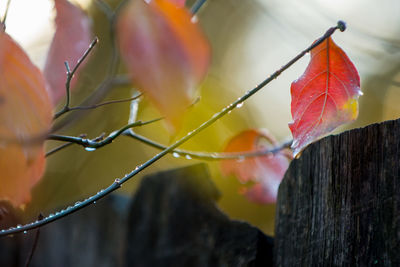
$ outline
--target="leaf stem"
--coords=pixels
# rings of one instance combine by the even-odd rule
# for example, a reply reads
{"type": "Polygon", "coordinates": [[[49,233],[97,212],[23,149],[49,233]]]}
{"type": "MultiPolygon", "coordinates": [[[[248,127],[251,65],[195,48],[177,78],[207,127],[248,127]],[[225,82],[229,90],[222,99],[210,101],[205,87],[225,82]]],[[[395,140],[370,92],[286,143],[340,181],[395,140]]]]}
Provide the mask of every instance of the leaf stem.
{"type": "Polygon", "coordinates": [[[236,108],[238,104],[240,104],[256,93],[270,82],[275,79],[284,71],[292,65],[312,49],[317,46],[332,35],[340,26],[338,22],[338,25],[327,30],[325,34],[315,42],[287,63],[254,88],[248,91],[242,96],[232,103],[224,108],[219,112],[215,114],[207,121],[194,130],[190,132],[185,136],[163,150],[141,165],[137,166],[135,169],[120,179],[117,178],[110,186],[100,191],[94,195],[65,209],[58,212],[54,215],[51,215],[41,220],[5,230],[6,229],[0,231],[0,236],[4,236],[21,232],[37,228],[44,225],[64,217],[92,204],[116,190],[120,188],[123,184],[142,171],[193,137],[211,125],[230,111],[236,108]]]}
{"type": "Polygon", "coordinates": [[[2,25],[3,27],[4,32],[6,28],[6,22],[7,18],[10,5],[11,1],[12,0],[8,0],[6,6],[2,21],[1,22],[2,25]]]}

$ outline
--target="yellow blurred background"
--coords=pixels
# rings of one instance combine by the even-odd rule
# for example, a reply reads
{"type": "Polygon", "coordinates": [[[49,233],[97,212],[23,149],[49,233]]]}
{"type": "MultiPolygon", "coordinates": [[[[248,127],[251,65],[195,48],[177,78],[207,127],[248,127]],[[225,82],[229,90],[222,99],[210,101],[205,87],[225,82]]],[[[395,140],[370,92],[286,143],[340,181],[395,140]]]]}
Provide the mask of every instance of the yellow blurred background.
{"type": "MultiPolygon", "coordinates": [[[[343,127],[336,132],[385,120],[398,118],[400,114],[400,15],[400,0],[370,0],[335,1],[321,0],[208,0],[198,14],[199,21],[210,41],[213,50],[212,65],[208,76],[199,90],[200,101],[188,110],[184,127],[175,139],[191,130],[260,82],[310,44],[340,19],[347,22],[348,28],[344,33],[336,32],[333,38],[346,52],[360,72],[363,95],[360,99],[360,115],[355,123],[343,127]]],[[[88,152],[76,145],[49,157],[46,175],[34,190],[32,203],[27,210],[35,217],[39,211],[46,213],[84,198],[98,191],[154,155],[158,151],[124,136],[111,144],[94,152],[88,152]]],[[[290,84],[303,73],[309,59],[307,55],[269,85],[246,102],[243,107],[234,111],[186,144],[182,148],[197,151],[220,151],[231,136],[247,128],[267,128],[280,142],[291,138],[287,124],[290,120],[290,84]]],[[[52,0],[12,0],[7,21],[7,30],[26,50],[38,66],[43,67],[46,52],[52,38],[54,13],[52,0]]],[[[231,218],[245,220],[259,227],[268,234],[273,234],[275,207],[271,205],[260,205],[249,203],[238,191],[241,185],[232,177],[221,177],[217,162],[209,162],[213,180],[223,195],[218,204],[231,218]]],[[[110,50],[109,26],[105,16],[92,1],[86,0],[72,1],[81,5],[93,20],[94,33],[101,40],[81,75],[77,92],[73,94],[73,103],[78,104],[102,80],[109,64],[110,50]]],[[[83,115],[76,123],[64,129],[62,133],[72,135],[86,134],[90,137],[95,137],[104,132],[108,133],[126,124],[129,116],[129,103],[104,107],[83,115]]],[[[169,155],[153,165],[132,181],[125,185],[120,192],[130,194],[137,186],[143,175],[170,168],[192,164],[198,161],[173,157],[169,155]]],[[[163,122],[141,127],[137,132],[167,145],[173,139],[165,129],[163,122]]],[[[140,104],[138,119],[145,120],[156,118],[160,114],[144,99],[140,104]]],[[[106,99],[118,99],[130,97],[133,91],[132,87],[116,88],[107,95],[106,99]]],[[[5,0],[0,2],[0,14],[4,14],[5,0]]],[[[105,1],[112,6],[116,5],[117,0],[105,1]]],[[[54,147],[57,142],[49,142],[48,147],[54,147]]],[[[187,1],[189,6],[195,1],[187,1]]]]}

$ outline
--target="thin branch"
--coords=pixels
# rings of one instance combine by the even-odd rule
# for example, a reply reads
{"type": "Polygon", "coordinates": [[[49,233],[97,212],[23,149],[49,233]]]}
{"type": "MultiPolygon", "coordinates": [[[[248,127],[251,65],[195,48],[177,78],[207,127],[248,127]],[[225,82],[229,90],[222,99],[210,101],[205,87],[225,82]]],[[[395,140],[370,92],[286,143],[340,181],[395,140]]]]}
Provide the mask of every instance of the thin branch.
{"type": "MultiPolygon", "coordinates": [[[[38,228],[35,234],[34,241],[34,242],[31,249],[30,253],[25,264],[25,267],[29,267],[29,266],[31,262],[35,251],[38,243],[40,232],[40,228],[38,228]]],[[[39,214],[38,219],[38,220],[42,220],[44,218],[42,214],[39,214]]]]}
{"type": "MultiPolygon", "coordinates": [[[[205,152],[195,152],[186,150],[176,149],[169,151],[176,157],[185,157],[188,159],[214,160],[239,159],[269,155],[270,154],[272,155],[277,153],[282,150],[290,147],[292,143],[292,140],[285,142],[278,146],[271,148],[250,152],[235,152],[227,153],[205,152]]],[[[168,147],[138,134],[134,133],[133,131],[127,130],[122,134],[135,139],[150,146],[160,150],[164,150],[168,147]]]]}
{"type": "Polygon", "coordinates": [[[126,182],[139,173],[190,139],[211,125],[219,119],[234,109],[239,105],[257,92],[273,80],[277,78],[281,73],[287,69],[307,53],[320,44],[333,34],[338,29],[345,31],[345,26],[344,22],[339,21],[337,26],[328,29],[326,33],[314,43],[304,50],[257,86],[247,92],[242,96],[219,112],[215,114],[207,121],[194,130],[190,132],[185,136],[163,150],[141,165],[137,166],[134,170],[127,174],[121,179],[117,178],[110,186],[100,191],[94,195],[65,209],[60,211],[53,215],[50,215],[42,220],[17,227],[13,227],[9,229],[0,231],[0,236],[3,236],[17,233],[33,229],[47,224],[64,217],[92,204],[118,189],[126,182]]]}
{"type": "MultiPolygon", "coordinates": [[[[45,157],[47,157],[53,155],[53,154],[62,150],[74,144],[76,144],[72,142],[68,142],[68,143],[63,144],[47,152],[46,151],[45,157]]],[[[105,138],[105,133],[102,133],[102,134],[94,139],[92,140],[97,141],[99,141],[105,138]]],[[[86,137],[86,134],[81,134],[79,137],[83,138],[86,137]]]]}
{"type": "Polygon", "coordinates": [[[75,66],[71,72],[69,65],[67,61],[64,63],[66,67],[67,73],[67,78],[65,86],[66,90],[66,102],[63,108],[54,115],[54,119],[56,119],[62,115],[69,111],[70,99],[70,84],[73,77],[76,72],[82,63],[87,57],[98,42],[98,38],[96,36],[95,38],[84,53],[75,66]]]}
{"type": "Polygon", "coordinates": [[[146,125],[160,120],[163,118],[159,118],[144,122],[140,121],[137,121],[133,123],[127,125],[123,127],[118,130],[113,132],[107,136],[107,137],[102,140],[98,140],[98,138],[94,139],[88,139],[80,137],[70,136],[51,134],[47,137],[47,140],[53,140],[67,142],[77,144],[82,146],[86,148],[96,149],[104,146],[111,143],[112,142],[125,131],[128,129],[135,127],[146,125]]]}
{"type": "Polygon", "coordinates": [[[81,106],[73,107],[69,108],[69,111],[80,110],[85,110],[94,109],[103,106],[111,104],[122,103],[129,102],[133,100],[137,99],[143,95],[141,94],[139,94],[135,96],[130,98],[125,99],[108,101],[101,103],[89,106],[81,106]]]}
{"type": "MultiPolygon", "coordinates": [[[[117,14],[122,6],[126,1],[122,0],[113,13],[111,15],[111,7],[107,6],[109,5],[102,0],[98,1],[98,5],[103,12],[105,12],[110,24],[110,33],[109,31],[111,42],[111,54],[109,66],[106,75],[104,79],[96,89],[87,98],[83,100],[79,106],[90,106],[102,100],[108,91],[115,86],[120,84],[115,82],[119,82],[116,76],[117,69],[119,60],[119,55],[116,44],[115,37],[115,25],[117,14]]],[[[72,115],[66,118],[62,121],[56,124],[53,128],[54,131],[58,130],[67,125],[80,116],[72,115]]],[[[126,79],[121,81],[126,84],[127,80],[126,79]]]]}
{"type": "Polygon", "coordinates": [[[46,151],[45,157],[48,157],[55,153],[60,151],[74,144],[75,143],[70,142],[68,143],[66,143],[56,147],[53,149],[47,152],[46,151]]]}
{"type": "Polygon", "coordinates": [[[191,10],[192,15],[195,15],[200,9],[206,1],[207,0],[197,0],[192,6],[190,12],[191,10]]]}
{"type": "MultiPolygon", "coordinates": [[[[75,107],[69,107],[69,112],[72,108],[72,110],[78,110],[80,106],[81,107],[91,106],[100,105],[98,104],[92,104],[96,99],[97,101],[96,92],[100,92],[100,94],[102,94],[117,86],[122,86],[131,84],[131,81],[125,76],[116,76],[114,77],[108,78],[101,83],[94,91],[94,93],[85,100],[79,105],[75,107]]],[[[70,116],[55,124],[52,129],[52,132],[55,132],[59,130],[74,120],[75,116],[70,116]]],[[[81,109],[84,110],[86,109],[81,109]]]]}

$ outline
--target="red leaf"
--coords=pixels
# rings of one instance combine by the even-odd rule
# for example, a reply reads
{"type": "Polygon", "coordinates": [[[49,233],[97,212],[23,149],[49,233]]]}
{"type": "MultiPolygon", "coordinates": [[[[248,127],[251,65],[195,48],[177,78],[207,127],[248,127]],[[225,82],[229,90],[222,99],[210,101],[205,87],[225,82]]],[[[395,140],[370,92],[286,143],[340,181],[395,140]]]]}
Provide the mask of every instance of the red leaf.
{"type": "MultiPolygon", "coordinates": [[[[269,155],[257,157],[252,157],[236,160],[223,160],[221,163],[221,171],[226,176],[230,174],[236,175],[240,182],[245,183],[250,181],[256,184],[249,188],[243,187],[241,191],[249,200],[258,203],[272,203],[276,201],[278,187],[288,167],[290,157],[286,151],[282,151],[274,155],[269,155]]],[[[253,152],[266,149],[266,148],[276,146],[277,143],[273,137],[266,132],[262,132],[257,130],[245,130],[231,139],[225,148],[223,152],[253,152]],[[265,140],[272,146],[266,146],[260,143],[261,140],[265,140]]]]}
{"type": "Polygon", "coordinates": [[[19,206],[30,201],[30,191],[33,185],[36,184],[43,174],[45,165],[45,161],[43,145],[43,140],[37,140],[39,136],[44,136],[45,133],[50,130],[52,119],[52,105],[45,85],[45,81],[40,71],[33,64],[21,48],[5,33],[0,30],[0,200],[8,200],[15,206],[19,206]]]}
{"type": "MultiPolygon", "coordinates": [[[[55,19],[56,29],[47,57],[43,73],[51,89],[51,95],[54,104],[57,104],[65,95],[66,90],[65,85],[67,77],[64,62],[67,60],[72,70],[76,64],[78,60],[88,48],[91,42],[90,20],[81,9],[73,5],[66,0],[55,0],[55,7],[57,15],[55,19]]],[[[76,73],[71,82],[71,90],[75,85],[80,72],[86,61],[84,61],[76,73]]]]}
{"type": "Polygon", "coordinates": [[[181,125],[184,112],[192,103],[196,87],[206,74],[210,60],[210,47],[205,37],[196,23],[192,21],[189,11],[167,0],[153,0],[148,3],[142,0],[129,1],[122,11],[117,23],[118,38],[121,54],[125,61],[133,81],[139,88],[156,106],[169,123],[170,131],[176,131],[181,125]]]}
{"type": "Polygon", "coordinates": [[[311,60],[304,74],[297,80],[292,83],[291,90],[292,99],[291,106],[293,121],[289,126],[292,132],[294,140],[292,146],[294,150],[294,155],[297,155],[301,150],[321,136],[326,134],[343,124],[352,121],[356,119],[358,114],[358,97],[362,94],[360,90],[360,79],[356,69],[343,50],[335,44],[330,37],[311,51],[311,60]]]}

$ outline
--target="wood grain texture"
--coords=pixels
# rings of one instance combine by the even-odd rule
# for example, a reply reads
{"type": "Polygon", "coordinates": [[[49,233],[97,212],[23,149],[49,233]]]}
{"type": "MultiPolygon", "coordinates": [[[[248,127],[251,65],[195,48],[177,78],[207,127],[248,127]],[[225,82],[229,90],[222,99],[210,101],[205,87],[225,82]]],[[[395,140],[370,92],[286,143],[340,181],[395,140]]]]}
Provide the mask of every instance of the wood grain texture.
{"type": "Polygon", "coordinates": [[[329,136],[309,146],[298,159],[292,162],[279,189],[277,208],[274,260],[276,266],[400,266],[400,166],[399,162],[400,152],[400,120],[371,125],[365,128],[352,130],[335,136],[329,136]]]}

